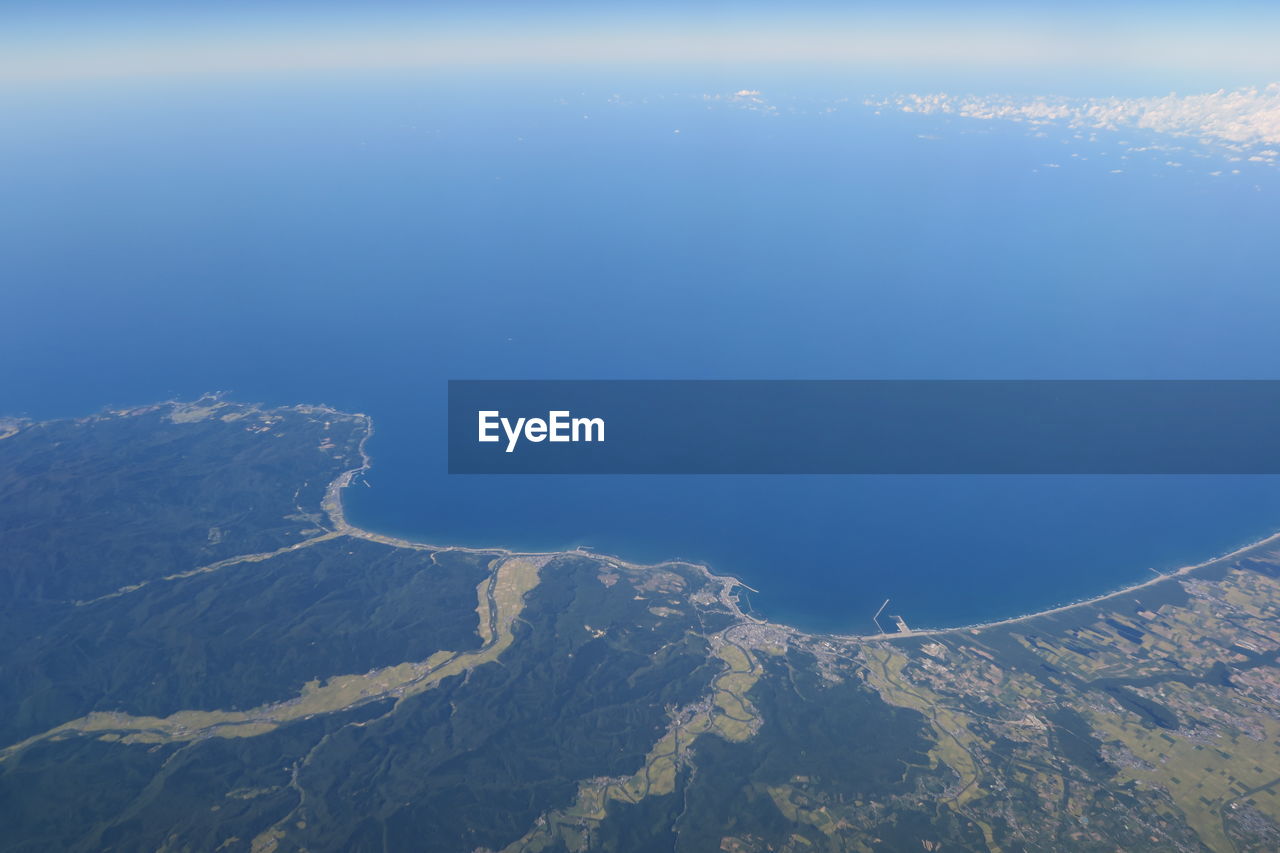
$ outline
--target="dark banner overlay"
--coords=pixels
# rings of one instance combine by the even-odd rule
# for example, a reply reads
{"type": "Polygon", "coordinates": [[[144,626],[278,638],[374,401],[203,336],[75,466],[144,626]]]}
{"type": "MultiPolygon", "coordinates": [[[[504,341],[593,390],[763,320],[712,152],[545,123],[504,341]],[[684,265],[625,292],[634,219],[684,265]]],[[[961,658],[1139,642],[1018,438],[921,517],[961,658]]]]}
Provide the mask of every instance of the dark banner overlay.
{"type": "Polygon", "coordinates": [[[449,386],[449,473],[460,474],[1280,474],[1280,381],[649,381],[538,381],[450,381],[449,386]]]}

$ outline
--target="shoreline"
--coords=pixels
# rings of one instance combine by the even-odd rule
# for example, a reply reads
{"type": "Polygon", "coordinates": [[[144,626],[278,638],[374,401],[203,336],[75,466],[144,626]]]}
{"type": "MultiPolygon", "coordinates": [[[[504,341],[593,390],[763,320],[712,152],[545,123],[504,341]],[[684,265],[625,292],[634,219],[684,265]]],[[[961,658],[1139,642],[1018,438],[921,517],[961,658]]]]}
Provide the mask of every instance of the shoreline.
{"type": "Polygon", "coordinates": [[[543,551],[519,551],[501,547],[442,546],[379,533],[356,526],[347,521],[342,499],[343,493],[359,475],[371,469],[372,460],[365,448],[374,431],[373,419],[366,414],[343,412],[325,405],[291,407],[300,412],[321,412],[358,419],[364,426],[364,434],[357,446],[361,464],[338,475],[327,487],[321,502],[321,509],[329,518],[335,533],[402,548],[438,552],[454,551],[475,554],[493,554],[507,558],[531,557],[579,556],[594,558],[610,565],[636,571],[678,566],[696,570],[708,581],[719,588],[718,598],[742,623],[772,624],[781,629],[801,633],[794,627],[769,622],[743,612],[734,595],[734,590],[741,587],[754,592],[759,592],[734,576],[715,574],[707,565],[681,560],[668,560],[651,564],[633,563],[616,556],[583,549],[543,551]]]}
{"type": "Polygon", "coordinates": [[[1191,574],[1196,571],[1232,559],[1269,544],[1280,544],[1280,531],[1201,562],[1184,566],[1095,596],[1007,618],[943,628],[931,628],[872,634],[849,634],[829,631],[815,632],[753,616],[743,612],[732,594],[738,587],[759,592],[732,575],[715,573],[709,565],[682,560],[668,560],[650,564],[633,563],[616,556],[585,549],[542,551],[519,551],[502,547],[442,546],[379,533],[350,524],[346,519],[341,494],[358,475],[371,469],[372,460],[364,446],[374,433],[373,418],[363,413],[348,413],[321,405],[294,407],[301,411],[307,409],[358,418],[365,424],[365,433],[358,446],[361,466],[339,474],[327,487],[322,507],[339,533],[398,547],[446,552],[455,551],[478,554],[493,554],[507,557],[586,556],[635,571],[677,566],[695,569],[721,588],[720,598],[745,622],[773,627],[800,635],[850,641],[870,642],[965,633],[975,633],[1086,607],[1191,574]]]}
{"type": "MultiPolygon", "coordinates": [[[[363,433],[356,447],[361,465],[339,473],[326,487],[321,502],[321,510],[329,519],[333,534],[345,535],[394,547],[437,552],[454,551],[475,554],[489,554],[505,558],[571,556],[587,557],[633,571],[679,567],[694,570],[719,589],[719,600],[745,624],[766,625],[799,636],[851,642],[877,642],[959,634],[972,634],[1087,607],[1171,580],[1185,577],[1199,570],[1234,559],[1268,545],[1280,545],[1280,530],[1228,552],[1090,597],[1009,617],[949,627],[863,634],[832,631],[813,631],[755,616],[743,611],[734,593],[738,588],[760,592],[735,576],[716,572],[707,564],[679,559],[664,560],[656,563],[638,563],[583,547],[567,550],[519,550],[498,546],[439,545],[382,533],[357,526],[347,521],[341,493],[361,474],[372,469],[372,460],[365,446],[374,433],[373,419],[367,414],[340,410],[326,404],[297,404],[282,406],[261,406],[251,403],[230,403],[265,410],[290,410],[304,414],[323,414],[352,419],[361,423],[363,433]]],[[[226,403],[226,392],[209,392],[192,401],[168,400],[142,406],[103,409],[97,414],[71,420],[127,416],[149,413],[165,408],[191,407],[203,402],[226,403]]],[[[0,424],[18,427],[11,434],[46,421],[8,418],[0,424]]]]}
{"type": "Polygon", "coordinates": [[[1012,617],[947,628],[912,629],[906,632],[899,632],[863,635],[830,634],[830,636],[848,640],[888,640],[898,638],[926,637],[958,633],[975,633],[988,629],[1001,627],[1090,606],[1109,599],[1126,595],[1135,591],[1188,575],[1200,570],[1238,557],[1249,552],[1273,543],[1280,544],[1280,530],[1263,538],[1202,562],[1185,566],[1096,596],[1012,617]]]}

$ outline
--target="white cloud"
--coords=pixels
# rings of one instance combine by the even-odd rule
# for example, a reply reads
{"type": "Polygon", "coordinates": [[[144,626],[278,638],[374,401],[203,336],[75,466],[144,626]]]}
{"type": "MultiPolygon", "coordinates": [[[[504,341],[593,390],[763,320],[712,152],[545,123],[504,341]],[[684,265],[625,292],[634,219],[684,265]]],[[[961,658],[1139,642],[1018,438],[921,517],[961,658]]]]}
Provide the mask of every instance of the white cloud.
{"type": "Polygon", "coordinates": [[[746,109],[761,112],[767,114],[774,115],[778,114],[778,107],[770,104],[759,90],[747,89],[743,89],[727,94],[703,94],[703,101],[728,103],[746,109]]]}
{"type": "MultiPolygon", "coordinates": [[[[1201,143],[1216,144],[1252,154],[1254,148],[1280,146],[1280,82],[1260,88],[1253,87],[1187,96],[1171,94],[1162,97],[1073,99],[1044,97],[1024,98],[1005,96],[955,96],[943,94],[912,94],[865,102],[870,106],[933,115],[948,115],[987,120],[1008,120],[1038,126],[1056,124],[1083,130],[1115,130],[1137,128],[1171,135],[1196,137],[1201,143]]],[[[1254,155],[1268,160],[1278,155],[1271,147],[1254,155]]]]}

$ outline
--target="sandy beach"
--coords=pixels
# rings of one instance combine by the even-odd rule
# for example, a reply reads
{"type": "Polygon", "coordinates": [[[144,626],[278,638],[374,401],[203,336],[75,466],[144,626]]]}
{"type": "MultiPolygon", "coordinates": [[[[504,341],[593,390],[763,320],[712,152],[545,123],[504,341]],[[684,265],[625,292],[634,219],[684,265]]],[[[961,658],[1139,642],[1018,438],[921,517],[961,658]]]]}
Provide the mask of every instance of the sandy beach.
{"type": "Polygon", "coordinates": [[[330,484],[323,503],[336,532],[397,547],[439,551],[458,551],[507,557],[572,555],[589,556],[632,570],[656,569],[674,566],[693,568],[721,586],[721,600],[732,603],[733,610],[743,619],[757,624],[772,624],[798,634],[825,636],[848,641],[882,641],[975,632],[1009,625],[1089,606],[1182,577],[1201,569],[1239,557],[1251,551],[1271,545],[1280,546],[1280,531],[1227,553],[1137,582],[1096,596],[1045,609],[1003,619],[946,628],[936,628],[869,634],[812,633],[744,613],[732,598],[731,592],[736,586],[757,592],[735,577],[714,573],[709,566],[675,559],[654,564],[636,564],[618,557],[585,550],[534,552],[515,551],[499,547],[473,547],[424,543],[364,530],[347,522],[342,505],[342,492],[359,475],[371,468],[371,460],[364,447],[373,433],[372,418],[362,413],[343,413],[325,406],[312,406],[307,408],[360,419],[365,423],[365,434],[360,443],[361,466],[343,473],[330,484]]]}

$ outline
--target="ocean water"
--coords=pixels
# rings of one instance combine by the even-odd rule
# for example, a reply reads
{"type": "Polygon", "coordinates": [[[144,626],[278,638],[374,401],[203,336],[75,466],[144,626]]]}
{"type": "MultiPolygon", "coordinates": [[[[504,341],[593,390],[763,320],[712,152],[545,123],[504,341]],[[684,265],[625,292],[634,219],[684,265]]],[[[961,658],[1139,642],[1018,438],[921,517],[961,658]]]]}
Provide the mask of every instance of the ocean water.
{"type": "Polygon", "coordinates": [[[373,471],[347,498],[353,522],[430,542],[540,549],[584,545],[635,560],[699,559],[760,589],[751,604],[762,614],[817,629],[862,631],[884,598],[913,625],[950,625],[1020,613],[1108,590],[1162,568],[1198,561],[1280,529],[1280,479],[1269,477],[453,477],[445,474],[444,389],[449,378],[1278,378],[1280,302],[1271,248],[1280,186],[1271,167],[1246,164],[1238,177],[1211,176],[1230,164],[1220,153],[1144,151],[1139,135],[1078,139],[1071,131],[883,113],[860,106],[870,81],[768,87],[758,81],[623,78],[592,83],[561,79],[373,75],[343,79],[242,78],[0,93],[8,131],[0,141],[0,411],[48,418],[217,390],[265,403],[322,402],[374,416],[373,471]],[[727,97],[750,83],[773,110],[727,97]]]}

